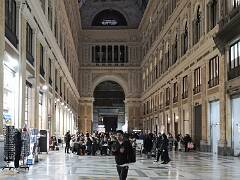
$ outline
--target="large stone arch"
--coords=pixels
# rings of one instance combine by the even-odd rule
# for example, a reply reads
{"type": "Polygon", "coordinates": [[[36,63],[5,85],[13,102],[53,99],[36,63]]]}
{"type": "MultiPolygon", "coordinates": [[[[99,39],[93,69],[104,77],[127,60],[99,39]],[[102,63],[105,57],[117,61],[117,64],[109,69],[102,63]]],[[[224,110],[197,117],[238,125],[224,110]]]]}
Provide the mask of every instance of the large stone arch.
{"type": "Polygon", "coordinates": [[[106,81],[113,81],[117,83],[123,88],[125,95],[125,97],[128,97],[128,83],[122,78],[116,75],[102,75],[104,76],[100,76],[95,79],[94,80],[92,84],[91,93],[92,98],[93,96],[94,91],[97,86],[98,85],[103,82],[106,81]]]}

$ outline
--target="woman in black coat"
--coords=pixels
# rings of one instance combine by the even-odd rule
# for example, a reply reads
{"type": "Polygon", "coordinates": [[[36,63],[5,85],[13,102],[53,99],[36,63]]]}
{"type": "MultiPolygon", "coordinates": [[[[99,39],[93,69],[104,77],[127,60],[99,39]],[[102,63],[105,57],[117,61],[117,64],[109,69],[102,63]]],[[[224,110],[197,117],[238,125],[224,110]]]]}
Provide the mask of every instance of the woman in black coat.
{"type": "Polygon", "coordinates": [[[15,149],[15,155],[14,166],[15,168],[19,168],[19,162],[21,155],[22,141],[21,136],[21,132],[17,129],[16,128],[15,137],[14,135],[15,149]]]}
{"type": "Polygon", "coordinates": [[[164,135],[163,133],[162,138],[162,150],[161,148],[162,152],[162,160],[163,160],[162,164],[168,164],[166,163],[170,162],[170,160],[168,152],[169,141],[165,133],[164,135]]]}
{"type": "Polygon", "coordinates": [[[145,138],[143,143],[144,149],[144,153],[148,155],[147,157],[150,158],[150,153],[152,149],[153,145],[152,139],[150,135],[148,134],[145,138]]]}

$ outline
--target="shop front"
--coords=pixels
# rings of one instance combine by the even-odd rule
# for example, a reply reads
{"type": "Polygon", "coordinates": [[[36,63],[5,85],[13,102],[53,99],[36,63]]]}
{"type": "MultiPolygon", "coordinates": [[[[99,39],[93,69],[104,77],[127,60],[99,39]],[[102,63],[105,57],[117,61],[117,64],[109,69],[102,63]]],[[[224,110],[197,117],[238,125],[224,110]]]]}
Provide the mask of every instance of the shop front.
{"type": "Polygon", "coordinates": [[[209,102],[209,118],[210,134],[211,150],[213,154],[218,154],[218,145],[220,138],[220,104],[218,100],[217,101],[213,101],[209,102]]]}
{"type": "Polygon", "coordinates": [[[19,82],[18,61],[10,56],[7,52],[5,55],[3,63],[3,77],[4,75],[3,84],[3,127],[8,126],[14,126],[17,128],[21,127],[20,126],[18,119],[18,115],[19,95],[19,82]]]}

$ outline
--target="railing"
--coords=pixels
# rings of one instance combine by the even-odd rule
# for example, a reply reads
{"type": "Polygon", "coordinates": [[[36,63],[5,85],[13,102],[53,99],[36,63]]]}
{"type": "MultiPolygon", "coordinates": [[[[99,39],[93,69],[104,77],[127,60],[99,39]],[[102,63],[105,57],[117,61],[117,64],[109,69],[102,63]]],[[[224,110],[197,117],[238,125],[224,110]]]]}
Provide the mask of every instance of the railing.
{"type": "Polygon", "coordinates": [[[219,76],[216,76],[216,77],[208,81],[209,88],[211,88],[218,85],[219,83],[219,76]]]}
{"type": "Polygon", "coordinates": [[[34,59],[32,55],[32,54],[27,51],[26,52],[26,57],[29,63],[33,66],[34,66],[34,59]]]}
{"type": "Polygon", "coordinates": [[[198,86],[194,87],[193,91],[194,95],[200,93],[201,91],[201,85],[196,85],[198,86]]]}
{"type": "Polygon", "coordinates": [[[44,67],[40,67],[40,73],[43,78],[45,76],[45,72],[43,68],[44,67]]]}
{"type": "Polygon", "coordinates": [[[52,80],[50,76],[49,79],[49,83],[52,87],[52,80]]]}
{"type": "Polygon", "coordinates": [[[169,106],[170,104],[170,100],[167,100],[166,102],[166,106],[169,106]]]}
{"type": "Polygon", "coordinates": [[[230,80],[240,76],[240,66],[238,66],[234,68],[229,70],[228,75],[228,79],[230,80]]]}
{"type": "Polygon", "coordinates": [[[182,99],[186,99],[188,96],[188,91],[184,91],[186,92],[183,92],[182,97],[182,99]]]}
{"type": "Polygon", "coordinates": [[[10,29],[5,22],[5,35],[7,38],[12,44],[15,48],[17,48],[18,40],[16,34],[10,30],[10,29]]]}
{"type": "Polygon", "coordinates": [[[174,96],[176,97],[173,97],[173,103],[179,102],[178,101],[178,96],[174,96]]]}

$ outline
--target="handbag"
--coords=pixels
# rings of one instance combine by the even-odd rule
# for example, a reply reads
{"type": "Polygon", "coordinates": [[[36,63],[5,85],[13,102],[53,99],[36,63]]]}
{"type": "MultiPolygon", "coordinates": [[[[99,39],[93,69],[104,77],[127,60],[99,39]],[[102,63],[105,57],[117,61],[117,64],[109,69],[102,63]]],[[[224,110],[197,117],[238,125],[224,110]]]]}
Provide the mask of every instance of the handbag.
{"type": "Polygon", "coordinates": [[[193,144],[194,143],[190,142],[188,144],[188,149],[193,149],[193,144]]]}

